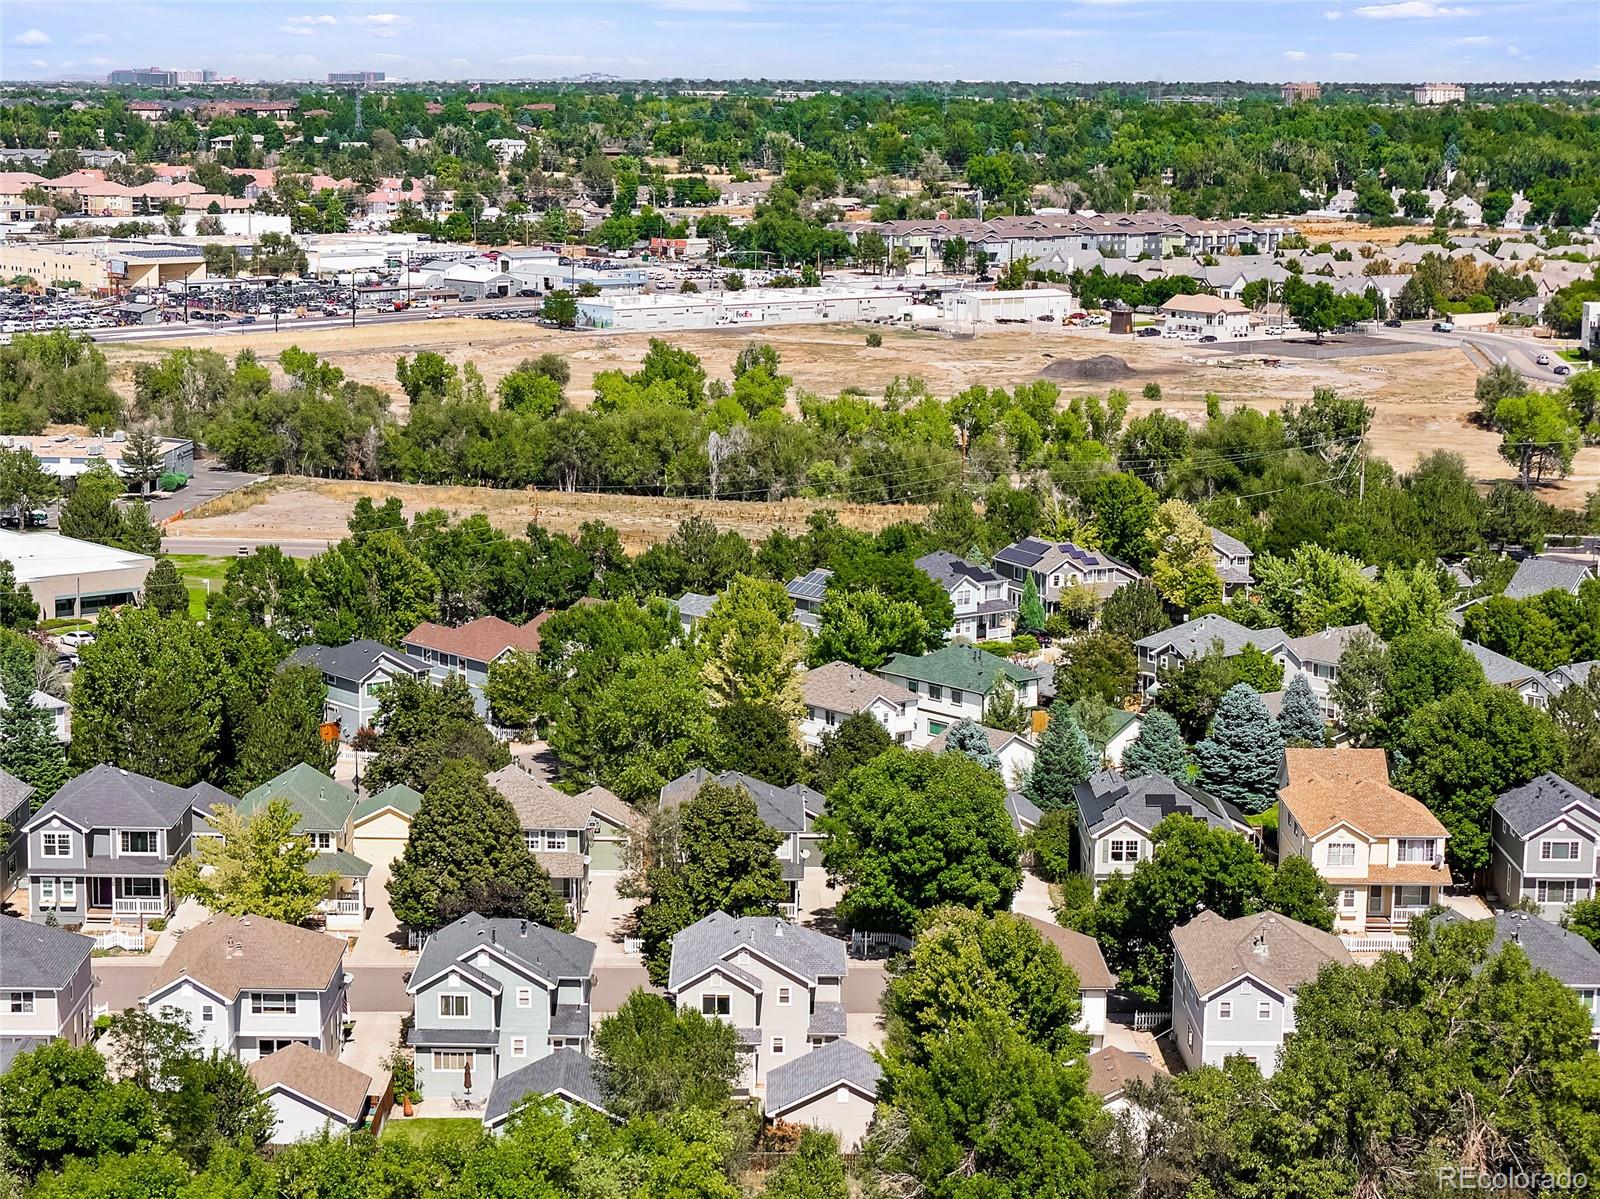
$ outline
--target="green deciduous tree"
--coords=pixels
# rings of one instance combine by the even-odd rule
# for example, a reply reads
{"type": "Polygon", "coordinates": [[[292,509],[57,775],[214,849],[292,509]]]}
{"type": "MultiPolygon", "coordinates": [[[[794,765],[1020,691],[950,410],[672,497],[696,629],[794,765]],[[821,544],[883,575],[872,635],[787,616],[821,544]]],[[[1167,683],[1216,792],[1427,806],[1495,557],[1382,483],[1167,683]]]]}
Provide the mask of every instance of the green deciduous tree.
{"type": "Polygon", "coordinates": [[[1189,753],[1175,717],[1156,708],[1144,717],[1138,736],[1123,752],[1122,770],[1131,777],[1158,775],[1180,780],[1188,774],[1189,753]]]}
{"type": "Polygon", "coordinates": [[[718,1109],[729,1099],[743,1064],[744,1051],[736,1029],[729,1022],[706,1017],[692,1008],[674,1009],[663,997],[636,989],[614,1014],[602,1021],[594,1032],[594,1070],[608,1112],[623,1118],[644,1115],[668,1116],[696,1107],[718,1109]]]}
{"type": "Polygon", "coordinates": [[[1600,793],[1600,672],[1592,672],[1584,684],[1567,686],[1552,700],[1549,711],[1562,735],[1565,753],[1562,775],[1593,794],[1600,793]]]}
{"type": "Polygon", "coordinates": [[[1160,595],[1149,581],[1139,580],[1116,589],[1101,606],[1100,627],[1102,631],[1116,635],[1132,642],[1170,627],[1171,623],[1162,604],[1160,595]]]}
{"type": "Polygon", "coordinates": [[[0,1122],[7,1130],[0,1142],[0,1158],[7,1167],[27,1176],[60,1166],[71,1159],[130,1153],[154,1141],[158,1126],[151,1097],[133,1081],[110,1081],[104,1056],[93,1046],[74,1047],[64,1040],[55,1040],[18,1055],[0,1081],[0,1122]]]}
{"type": "Polygon", "coordinates": [[[1267,554],[1256,560],[1257,591],[1274,622],[1294,637],[1361,622],[1366,616],[1366,598],[1371,585],[1361,574],[1361,564],[1357,559],[1308,543],[1297,546],[1286,558],[1267,554]]]}
{"type": "Polygon", "coordinates": [[[807,759],[806,768],[810,785],[825,794],[857,767],[872,760],[888,750],[893,743],[884,726],[868,712],[860,712],[849,717],[835,728],[822,733],[818,747],[807,759]]]}
{"type": "Polygon", "coordinates": [[[893,748],[855,771],[829,790],[827,812],[816,824],[823,837],[823,860],[830,877],[847,888],[836,909],[840,920],[854,928],[904,930],[912,928],[923,910],[949,903],[989,912],[1007,907],[1021,880],[1018,858],[1020,844],[1006,811],[1004,785],[994,773],[958,754],[929,755],[893,748]]]}
{"type": "Polygon", "coordinates": [[[1122,636],[1102,629],[1081,634],[1065,645],[1063,655],[1056,667],[1057,694],[1070,702],[1094,695],[1111,705],[1120,705],[1133,691],[1137,674],[1137,660],[1132,644],[1122,636]]]}
{"type": "Polygon", "coordinates": [[[146,578],[142,601],[144,606],[152,609],[163,616],[173,616],[187,613],[189,605],[188,592],[170,559],[162,559],[156,563],[146,578]]]}
{"type": "Polygon", "coordinates": [[[1151,580],[1159,594],[1181,612],[1190,612],[1223,599],[1222,584],[1214,563],[1209,530],[1192,507],[1180,500],[1168,500],[1157,508],[1148,529],[1151,563],[1151,580]]]}
{"type": "Polygon", "coordinates": [[[510,763],[509,749],[489,732],[476,713],[472,696],[462,675],[452,673],[439,683],[400,674],[384,685],[376,720],[376,753],[368,769],[367,784],[375,791],[400,783],[424,793],[447,763],[465,759],[476,763],[481,770],[493,770],[510,763]]]}
{"type": "Polygon", "coordinates": [[[1339,708],[1339,722],[1357,745],[1369,746],[1382,728],[1383,692],[1388,673],[1388,652],[1382,642],[1370,631],[1358,631],[1348,639],[1339,659],[1337,676],[1329,690],[1329,699],[1339,708]]]}
{"type": "Polygon", "coordinates": [[[589,715],[596,779],[625,800],[638,804],[658,793],[662,785],[713,756],[717,748],[716,726],[706,703],[697,660],[687,651],[677,647],[625,657],[613,677],[594,695],[589,715]]]}
{"type": "Polygon", "coordinates": [[[893,600],[874,588],[851,592],[837,591],[830,587],[822,603],[819,614],[820,629],[812,641],[809,657],[813,666],[833,661],[845,661],[867,670],[875,670],[896,653],[918,654],[935,647],[942,638],[942,630],[932,630],[919,605],[907,600],[893,600]]]}
{"type": "Polygon", "coordinates": [[[1280,690],[1283,679],[1283,666],[1253,645],[1229,656],[1218,639],[1200,656],[1180,665],[1163,666],[1158,672],[1160,688],[1156,696],[1157,706],[1175,716],[1186,739],[1196,740],[1204,735],[1223,696],[1231,687],[1243,683],[1262,693],[1280,690]]]}
{"type": "Polygon", "coordinates": [[[327,893],[335,875],[313,872],[317,853],[307,836],[295,834],[299,816],[287,799],[279,797],[247,816],[221,803],[211,809],[211,820],[219,836],[202,839],[195,856],[180,859],[168,871],[168,885],[178,899],[193,897],[209,909],[231,915],[258,915],[293,925],[304,924],[327,893]]]}
{"type": "Polygon", "coordinates": [[[803,1128],[795,1152],[767,1176],[761,1199],[849,1199],[851,1192],[837,1136],[831,1132],[813,1127],[803,1128]]]}
{"type": "Polygon", "coordinates": [[[320,732],[327,690],[319,669],[308,665],[285,665],[272,678],[261,704],[249,713],[232,786],[241,795],[302,762],[323,773],[332,775],[338,746],[323,739],[320,732]]]}
{"type": "Polygon", "coordinates": [[[799,780],[802,772],[802,754],[794,727],[777,709],[745,702],[736,702],[723,707],[715,713],[716,763],[719,769],[739,771],[778,786],[787,786],[799,780]]]}
{"type": "Polygon", "coordinates": [[[740,574],[720,594],[705,617],[696,623],[695,637],[703,659],[702,674],[714,706],[745,702],[773,708],[790,721],[798,721],[803,707],[796,669],[804,657],[806,633],[794,619],[794,605],[782,584],[740,574]]]}
{"type": "Polygon", "coordinates": [[[1022,704],[1016,687],[1006,675],[997,674],[984,708],[983,723],[988,727],[1009,732],[1021,732],[1027,727],[1028,713],[1022,704]]]}
{"type": "Polygon", "coordinates": [[[506,799],[486,783],[479,765],[460,760],[447,763],[429,784],[412,826],[405,850],[394,864],[387,891],[397,920],[419,931],[429,932],[475,909],[484,916],[528,918],[560,929],[570,927],[570,920],[545,871],[525,846],[518,817],[506,799]]]}
{"type": "Polygon", "coordinates": [[[1223,697],[1211,725],[1210,735],[1196,746],[1195,755],[1199,768],[1199,781],[1209,792],[1251,813],[1262,812],[1275,801],[1279,763],[1282,756],[1283,740],[1276,722],[1268,712],[1258,693],[1246,684],[1236,684],[1223,697]]]}

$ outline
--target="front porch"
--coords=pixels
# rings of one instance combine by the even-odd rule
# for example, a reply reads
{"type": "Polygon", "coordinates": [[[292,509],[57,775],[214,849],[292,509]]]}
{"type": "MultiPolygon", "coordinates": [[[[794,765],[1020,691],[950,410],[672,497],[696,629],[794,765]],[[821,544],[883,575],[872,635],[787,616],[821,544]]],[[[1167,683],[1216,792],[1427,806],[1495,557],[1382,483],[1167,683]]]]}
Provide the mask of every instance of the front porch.
{"type": "Polygon", "coordinates": [[[1337,931],[1342,935],[1373,936],[1404,936],[1413,917],[1425,914],[1439,902],[1439,887],[1415,885],[1371,884],[1364,887],[1346,887],[1341,892],[1337,915],[1337,931]]]}
{"type": "Polygon", "coordinates": [[[87,890],[86,921],[126,924],[171,917],[174,902],[162,875],[146,876],[91,876],[86,879],[87,890]]]}

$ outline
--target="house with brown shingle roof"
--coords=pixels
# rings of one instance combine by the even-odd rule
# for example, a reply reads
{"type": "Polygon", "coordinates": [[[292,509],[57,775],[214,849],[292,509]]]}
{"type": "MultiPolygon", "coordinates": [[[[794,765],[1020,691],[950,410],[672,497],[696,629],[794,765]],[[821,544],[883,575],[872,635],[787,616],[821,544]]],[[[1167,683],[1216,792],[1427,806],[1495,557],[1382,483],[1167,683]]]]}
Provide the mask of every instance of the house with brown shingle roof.
{"type": "MultiPolygon", "coordinates": [[[[274,1119],[268,1143],[282,1145],[320,1136],[325,1131],[335,1135],[361,1127],[383,1096],[373,1094],[375,1080],[365,1073],[302,1044],[295,1044],[255,1061],[247,1068],[252,1080],[266,1098],[274,1119]]],[[[388,1089],[387,1073],[381,1081],[380,1090],[388,1089]]]]}
{"type": "Polygon", "coordinates": [[[802,742],[809,747],[819,746],[822,736],[858,713],[867,712],[881,724],[896,744],[911,745],[917,733],[918,696],[907,689],[846,662],[836,661],[805,671],[800,682],[805,711],[800,727],[802,742]]]}
{"type": "Polygon", "coordinates": [[[484,692],[490,666],[517,651],[536,652],[540,644],[539,629],[552,613],[546,612],[521,627],[494,616],[484,616],[455,627],[423,622],[406,635],[402,643],[405,652],[429,664],[431,677],[437,684],[450,674],[461,674],[466,680],[480,715],[487,714],[488,707],[484,692]]]}
{"type": "Polygon", "coordinates": [[[184,932],[169,957],[158,968],[151,991],[141,1001],[151,1012],[186,1019],[198,1037],[198,1048],[232,1054],[247,1064],[298,1043],[324,1054],[337,1054],[342,1018],[347,1007],[343,940],[259,916],[230,917],[218,915],[184,932]]]}
{"type": "Polygon", "coordinates": [[[1390,786],[1386,756],[1381,749],[1286,749],[1279,790],[1279,857],[1298,856],[1310,860],[1324,879],[1337,888],[1335,929],[1342,935],[1404,934],[1410,918],[1429,910],[1452,880],[1444,859],[1448,831],[1423,803],[1390,786]]]}
{"type": "Polygon", "coordinates": [[[1115,1046],[1108,1046],[1091,1054],[1088,1060],[1089,1070],[1088,1089],[1099,1097],[1108,1114],[1117,1115],[1131,1106],[1126,1094],[1129,1084],[1135,1082],[1151,1084],[1164,1072],[1147,1057],[1139,1056],[1115,1046]]]}
{"type": "Polygon", "coordinates": [[[1339,938],[1274,912],[1263,912],[1230,920],[1205,910],[1189,922],[1171,932],[1174,951],[1172,1014],[1173,1038],[1188,1067],[1221,1066],[1227,1057],[1244,1056],[1256,1064],[1265,1077],[1275,1072],[1279,1048],[1294,1029],[1296,992],[1315,978],[1326,963],[1352,964],[1352,957],[1339,938]]]}
{"type": "Polygon", "coordinates": [[[1081,1007],[1079,1030],[1090,1038],[1092,1051],[1097,1051],[1104,1045],[1108,992],[1117,984],[1117,976],[1109,970],[1098,942],[1089,935],[1025,914],[1021,917],[1038,930],[1043,937],[1057,948],[1065,964],[1072,968],[1078,979],[1081,1007]]]}

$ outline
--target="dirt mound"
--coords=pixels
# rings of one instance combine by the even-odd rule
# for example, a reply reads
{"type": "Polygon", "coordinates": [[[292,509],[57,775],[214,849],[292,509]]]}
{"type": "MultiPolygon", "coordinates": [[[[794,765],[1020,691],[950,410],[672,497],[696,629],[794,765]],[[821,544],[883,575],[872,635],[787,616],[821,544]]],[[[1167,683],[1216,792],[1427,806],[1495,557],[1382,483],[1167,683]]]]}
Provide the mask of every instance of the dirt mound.
{"type": "Polygon", "coordinates": [[[1133,377],[1138,373],[1123,359],[1114,355],[1103,354],[1081,359],[1061,359],[1048,364],[1041,372],[1041,377],[1053,380],[1078,381],[1116,381],[1133,377]]]}

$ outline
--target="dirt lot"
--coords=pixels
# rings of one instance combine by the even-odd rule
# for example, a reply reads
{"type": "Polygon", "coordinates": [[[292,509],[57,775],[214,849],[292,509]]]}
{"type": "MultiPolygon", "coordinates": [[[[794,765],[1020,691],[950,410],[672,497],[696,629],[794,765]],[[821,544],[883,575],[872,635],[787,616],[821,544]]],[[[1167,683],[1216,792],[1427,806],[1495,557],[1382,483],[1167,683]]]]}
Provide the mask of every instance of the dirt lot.
{"type": "MultiPolygon", "coordinates": [[[[1006,388],[1037,377],[1049,366],[1111,354],[1126,360],[1133,372],[1120,382],[1061,383],[1065,395],[1123,389],[1133,397],[1135,415],[1153,406],[1139,397],[1145,385],[1154,381],[1162,388],[1161,407],[1201,420],[1207,394],[1266,408],[1309,398],[1315,386],[1330,386],[1367,399],[1376,409],[1373,449],[1402,471],[1436,447],[1461,453],[1479,479],[1510,478],[1510,469],[1498,458],[1496,437],[1468,424],[1477,367],[1455,348],[1325,361],[1287,361],[1275,367],[1245,356],[1206,353],[1201,346],[1050,327],[1001,330],[973,338],[954,338],[932,331],[884,329],[882,348],[867,348],[862,327],[793,326],[752,332],[692,331],[671,335],[672,342],[701,356],[710,376],[728,378],[740,347],[758,339],[773,343],[797,389],[831,395],[850,385],[877,394],[896,375],[920,375],[938,395],[948,395],[976,383],[1006,388]]],[[[458,364],[473,361],[492,386],[526,357],[551,350],[568,358],[573,374],[567,393],[580,405],[588,400],[597,371],[637,368],[649,335],[560,332],[512,322],[442,320],[236,338],[198,338],[191,344],[232,353],[247,343],[268,361],[291,343],[318,352],[343,369],[348,377],[385,388],[403,402],[394,378],[395,356],[433,349],[458,364]]],[[[1578,504],[1600,481],[1600,448],[1581,452],[1572,478],[1546,495],[1553,503],[1578,504]]],[[[120,385],[131,392],[131,362],[153,359],[181,342],[106,345],[120,385]]]]}
{"type": "Polygon", "coordinates": [[[285,477],[201,505],[194,514],[168,526],[169,536],[251,540],[270,536],[286,540],[337,539],[347,534],[347,518],[358,499],[368,497],[379,503],[392,495],[400,498],[408,516],[431,509],[443,509],[456,519],[483,512],[497,529],[520,534],[532,520],[548,529],[576,535],[583,522],[600,519],[617,528],[626,548],[634,552],[667,538],[682,520],[696,513],[752,539],[760,539],[776,527],[801,532],[812,509],[824,506],[835,508],[844,525],[871,531],[902,520],[922,520],[927,510],[920,506],[824,505],[802,500],[775,502],[724,502],[538,490],[512,491],[460,487],[344,482],[285,477]]]}

